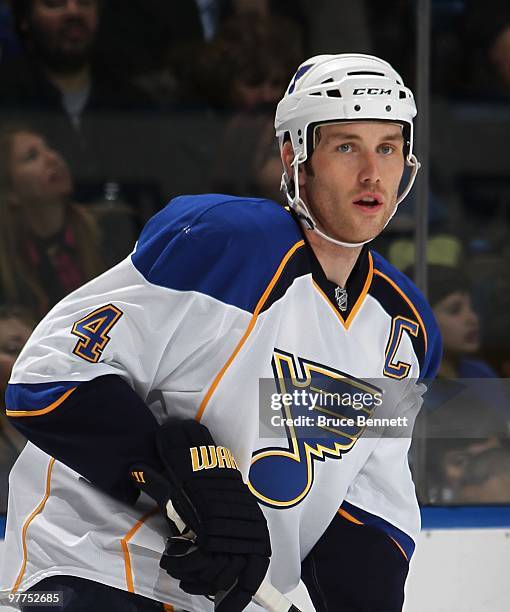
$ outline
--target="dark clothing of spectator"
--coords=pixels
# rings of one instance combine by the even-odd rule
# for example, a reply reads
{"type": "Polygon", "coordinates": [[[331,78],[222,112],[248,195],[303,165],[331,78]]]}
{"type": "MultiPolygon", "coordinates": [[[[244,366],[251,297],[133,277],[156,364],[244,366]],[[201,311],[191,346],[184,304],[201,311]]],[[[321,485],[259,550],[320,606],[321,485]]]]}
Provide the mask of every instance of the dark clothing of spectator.
{"type": "Polygon", "coordinates": [[[43,239],[32,235],[24,245],[26,258],[30,266],[35,270],[37,275],[45,289],[50,308],[68,294],[82,285],[86,280],[79,264],[76,240],[75,235],[71,226],[66,224],[56,235],[43,239]]]}
{"type": "Polygon", "coordinates": [[[11,10],[5,0],[0,0],[0,62],[5,62],[21,54],[22,51],[20,42],[16,34],[11,10]]]}
{"type": "MultiPolygon", "coordinates": [[[[116,79],[106,72],[98,70],[94,72],[89,89],[66,96],[48,79],[42,66],[29,58],[21,57],[0,67],[0,108],[4,119],[21,119],[46,137],[68,162],[77,187],[74,195],[77,200],[99,200],[104,194],[100,191],[107,182],[115,181],[120,184],[142,180],[144,175],[144,141],[137,127],[137,117],[143,117],[151,106],[147,96],[122,79],[116,79]],[[89,185],[94,185],[98,191],[91,193],[89,185]]],[[[129,201],[135,210],[138,205],[137,201],[129,201]]]]}
{"type": "Polygon", "coordinates": [[[106,74],[95,73],[88,90],[78,93],[75,97],[75,109],[70,96],[66,97],[46,76],[43,68],[36,62],[24,57],[20,57],[0,67],[0,107],[5,114],[21,115],[25,121],[29,119],[38,124],[34,126],[44,132],[51,141],[55,144],[70,163],[72,171],[89,169],[99,163],[93,158],[98,151],[89,141],[89,124],[91,119],[101,113],[143,110],[150,108],[147,98],[129,84],[116,81],[106,74]]]}
{"type": "MultiPolygon", "coordinates": [[[[23,259],[37,278],[44,290],[44,299],[36,300],[30,285],[22,277],[17,279],[19,295],[19,302],[26,306],[38,317],[44,316],[48,310],[66,295],[76,289],[88,280],[80,264],[79,253],[76,236],[71,225],[67,223],[56,235],[43,239],[31,234],[27,235],[21,249],[23,259]]],[[[1,301],[6,302],[6,295],[0,295],[1,301]]]]}

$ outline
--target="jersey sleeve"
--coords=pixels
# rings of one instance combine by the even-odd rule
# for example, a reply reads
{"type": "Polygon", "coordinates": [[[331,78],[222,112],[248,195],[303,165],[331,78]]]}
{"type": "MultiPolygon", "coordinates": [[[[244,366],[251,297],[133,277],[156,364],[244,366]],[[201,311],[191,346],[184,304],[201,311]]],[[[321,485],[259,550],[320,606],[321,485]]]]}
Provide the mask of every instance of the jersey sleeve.
{"type": "MultiPolygon", "coordinates": [[[[166,389],[193,392],[199,399],[214,373],[213,353],[220,360],[230,352],[244,332],[260,297],[296,234],[292,224],[277,246],[268,250],[267,207],[263,201],[238,201],[215,196],[207,198],[180,198],[171,203],[148,223],[130,257],[65,298],[39,324],[15,364],[6,397],[7,414],[14,426],[37,446],[109,493],[126,500],[134,498],[127,477],[131,464],[140,460],[160,467],[154,443],[155,431],[168,414],[150,410],[146,404],[150,393],[164,385],[166,389]]],[[[281,219],[282,211],[274,203],[269,214],[281,219]]]]}

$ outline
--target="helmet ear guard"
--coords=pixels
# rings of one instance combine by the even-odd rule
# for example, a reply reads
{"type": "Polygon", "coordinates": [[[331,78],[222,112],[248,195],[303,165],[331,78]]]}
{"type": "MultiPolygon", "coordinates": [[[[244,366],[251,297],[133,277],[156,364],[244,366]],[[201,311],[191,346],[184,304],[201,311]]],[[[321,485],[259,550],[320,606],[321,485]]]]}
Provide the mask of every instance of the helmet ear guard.
{"type": "Polygon", "coordinates": [[[291,177],[284,166],[281,186],[289,205],[306,223],[307,227],[329,241],[342,246],[357,247],[370,241],[359,243],[341,242],[320,231],[306,205],[299,195],[298,171],[299,165],[311,157],[314,148],[313,138],[314,128],[318,125],[330,123],[369,121],[400,123],[403,127],[405,164],[412,169],[408,183],[398,199],[388,223],[395,213],[399,204],[408,194],[411,189],[420,165],[413,153],[413,120],[417,113],[412,92],[404,86],[400,75],[385,61],[373,56],[361,54],[319,55],[309,59],[299,67],[276,111],[275,126],[281,152],[285,142],[290,139],[295,155],[292,164],[291,177]]]}

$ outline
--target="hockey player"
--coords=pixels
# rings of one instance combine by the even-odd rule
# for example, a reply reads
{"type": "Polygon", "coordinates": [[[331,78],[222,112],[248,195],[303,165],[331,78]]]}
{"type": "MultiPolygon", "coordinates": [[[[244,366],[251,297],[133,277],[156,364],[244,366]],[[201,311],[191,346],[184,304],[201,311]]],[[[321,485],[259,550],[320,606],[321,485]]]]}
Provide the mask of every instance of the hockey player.
{"type": "MultiPolygon", "coordinates": [[[[412,94],[390,64],[369,55],[324,55],[311,58],[299,67],[277,109],[275,124],[284,166],[283,187],[291,211],[269,200],[210,195],[178,197],[146,224],[132,256],[61,301],[39,325],[16,363],[7,394],[7,415],[30,442],[12,471],[2,587],[12,594],[30,590],[63,591],[69,609],[156,610],[169,605],[186,610],[213,609],[206,596],[217,596],[216,609],[225,612],[245,609],[265,576],[283,592],[289,592],[303,579],[317,610],[397,612],[402,608],[404,583],[419,527],[419,513],[407,459],[409,436],[369,435],[364,427],[336,428],[323,438],[315,430],[302,436],[291,423],[273,439],[259,433],[259,381],[269,380],[279,393],[305,389],[362,390],[371,397],[383,392],[398,414],[414,419],[424,387],[416,380],[434,376],[440,357],[440,338],[429,307],[413,284],[366,245],[382,231],[409,190],[419,166],[413,152],[413,120],[416,110],[412,94]],[[407,165],[407,187],[399,188],[407,165]]],[[[296,401],[281,412],[291,421],[300,409],[296,401]]]]}

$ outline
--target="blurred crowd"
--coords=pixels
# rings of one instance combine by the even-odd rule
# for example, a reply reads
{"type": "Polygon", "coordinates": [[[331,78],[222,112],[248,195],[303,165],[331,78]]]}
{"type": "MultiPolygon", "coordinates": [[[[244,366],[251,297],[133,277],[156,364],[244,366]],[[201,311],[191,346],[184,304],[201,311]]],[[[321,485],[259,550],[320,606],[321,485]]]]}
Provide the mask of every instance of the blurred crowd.
{"type": "MultiPolygon", "coordinates": [[[[185,0],[0,0],[0,380],[4,390],[13,362],[36,323],[62,297],[130,254],[143,223],[176,194],[213,191],[266,197],[280,201],[281,164],[272,125],[275,107],[296,67],[307,56],[332,52],[374,53],[393,63],[413,89],[416,83],[417,2],[405,0],[185,0]]],[[[430,444],[419,467],[425,473],[419,493],[424,503],[510,503],[510,451],[507,444],[509,419],[504,378],[510,378],[510,166],[506,154],[506,131],[510,124],[510,4],[506,0],[432,0],[431,135],[429,218],[429,296],[444,337],[445,351],[440,373],[441,382],[463,379],[492,379],[491,402],[478,397],[472,410],[461,411],[444,400],[449,392],[437,386],[426,410],[430,444]],[[438,435],[444,413],[449,423],[469,421],[468,435],[438,435]],[[472,424],[480,413],[484,414],[486,430],[472,424]]],[[[376,246],[393,264],[412,275],[415,200],[409,198],[376,246]]],[[[0,512],[4,511],[8,472],[23,442],[2,419],[0,423],[0,512]]]]}

